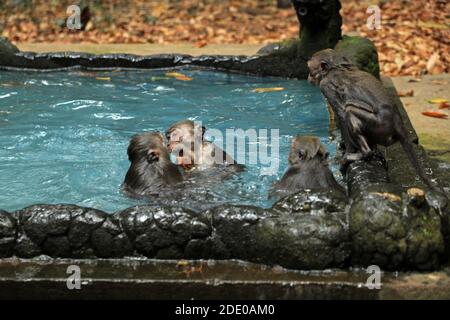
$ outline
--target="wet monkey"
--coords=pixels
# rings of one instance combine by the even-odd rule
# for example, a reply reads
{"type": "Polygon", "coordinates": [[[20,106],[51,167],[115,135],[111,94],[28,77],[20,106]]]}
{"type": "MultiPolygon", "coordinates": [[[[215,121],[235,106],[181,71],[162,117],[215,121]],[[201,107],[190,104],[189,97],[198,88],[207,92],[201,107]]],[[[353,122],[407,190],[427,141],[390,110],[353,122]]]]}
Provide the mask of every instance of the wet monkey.
{"type": "Polygon", "coordinates": [[[389,146],[396,142],[400,142],[410,161],[420,178],[431,188],[436,190],[420,165],[413,148],[412,142],[408,140],[408,135],[392,98],[379,80],[369,73],[360,70],[344,57],[339,55],[333,49],[325,49],[314,54],[308,62],[309,75],[308,79],[312,84],[319,85],[322,92],[332,107],[337,117],[343,137],[345,148],[343,159],[344,164],[353,161],[366,159],[377,154],[376,145],[389,146]]]}
{"type": "Polygon", "coordinates": [[[166,132],[166,137],[168,141],[168,148],[175,156],[178,164],[186,170],[196,169],[201,170],[220,165],[237,165],[234,159],[223,150],[211,142],[204,139],[205,127],[196,125],[192,120],[184,120],[173,124],[166,132]]]}
{"type": "Polygon", "coordinates": [[[158,132],[147,132],[135,135],[131,139],[127,151],[129,160],[131,163],[122,186],[123,191],[129,195],[135,197],[157,194],[162,190],[166,188],[171,188],[184,180],[177,166],[170,161],[170,156],[162,134],[158,132]]]}
{"type": "Polygon", "coordinates": [[[310,136],[297,136],[292,139],[291,148],[288,159],[289,167],[283,176],[278,182],[274,183],[270,191],[269,196],[271,197],[275,195],[282,196],[291,194],[303,190],[308,189],[320,191],[333,189],[345,195],[345,189],[337,182],[328,166],[327,159],[328,153],[318,137],[310,136]]]}

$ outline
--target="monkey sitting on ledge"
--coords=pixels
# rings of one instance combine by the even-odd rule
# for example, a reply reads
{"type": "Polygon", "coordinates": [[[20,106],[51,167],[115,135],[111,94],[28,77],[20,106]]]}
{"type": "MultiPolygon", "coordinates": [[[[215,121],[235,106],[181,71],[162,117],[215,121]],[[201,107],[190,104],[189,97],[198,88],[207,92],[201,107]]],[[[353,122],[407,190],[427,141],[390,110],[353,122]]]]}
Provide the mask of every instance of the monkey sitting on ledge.
{"type": "Polygon", "coordinates": [[[327,160],[328,154],[325,148],[320,142],[319,137],[307,136],[297,136],[292,139],[291,149],[288,157],[289,167],[279,182],[274,183],[269,193],[269,197],[278,196],[284,196],[298,192],[302,190],[309,189],[317,191],[334,189],[343,194],[345,194],[344,188],[338,184],[328,166],[327,160]]]}
{"type": "Polygon", "coordinates": [[[127,152],[131,163],[122,186],[123,191],[129,196],[137,198],[150,195],[156,195],[164,189],[173,186],[182,182],[183,178],[177,166],[171,162],[169,152],[165,144],[163,135],[158,132],[147,132],[142,134],[134,135],[129,144],[127,152]]]}
{"type": "Polygon", "coordinates": [[[171,153],[175,155],[177,164],[188,172],[195,169],[199,171],[223,165],[227,167],[232,167],[236,171],[242,171],[244,166],[240,165],[229,155],[223,150],[211,142],[204,139],[204,134],[207,128],[198,126],[192,120],[183,120],[172,125],[166,132],[166,137],[168,141],[168,148],[171,153]]]}
{"type": "Polygon", "coordinates": [[[320,86],[321,91],[330,104],[338,119],[345,146],[345,152],[342,162],[344,166],[353,161],[368,159],[374,156],[380,156],[376,149],[377,145],[390,146],[396,142],[400,142],[410,161],[420,178],[431,188],[437,191],[421,167],[414,150],[412,142],[408,140],[408,135],[392,98],[379,80],[369,73],[360,70],[344,57],[339,55],[332,49],[325,49],[314,54],[308,62],[309,74],[308,80],[313,84],[320,86]]]}

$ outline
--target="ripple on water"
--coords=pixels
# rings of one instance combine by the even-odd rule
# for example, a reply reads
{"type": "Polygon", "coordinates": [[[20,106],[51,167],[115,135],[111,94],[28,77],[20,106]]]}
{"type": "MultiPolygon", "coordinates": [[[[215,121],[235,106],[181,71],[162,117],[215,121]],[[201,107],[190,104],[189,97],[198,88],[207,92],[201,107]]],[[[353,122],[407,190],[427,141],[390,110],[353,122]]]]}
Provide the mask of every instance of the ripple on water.
{"type": "MultiPolygon", "coordinates": [[[[1,209],[14,210],[35,203],[74,203],[113,212],[143,202],[126,198],[119,189],[129,165],[126,151],[129,139],[135,133],[152,130],[164,131],[174,122],[184,119],[199,121],[209,129],[218,129],[213,136],[218,145],[226,141],[226,129],[269,129],[279,129],[279,150],[273,154],[273,161],[279,161],[279,166],[269,175],[261,175],[261,169],[271,164],[259,161],[249,162],[250,155],[257,155],[267,147],[270,154],[273,143],[271,139],[245,143],[245,148],[238,153],[246,162],[246,171],[225,181],[211,175],[202,177],[178,198],[172,194],[154,201],[173,204],[181,198],[181,204],[192,209],[202,209],[226,202],[270,206],[272,202],[267,199],[267,189],[286,170],[290,139],[297,134],[319,135],[331,155],[335,155],[335,144],[328,139],[328,115],[326,106],[318,89],[310,86],[304,81],[254,77],[232,74],[192,70],[177,70],[193,78],[192,82],[165,78],[165,71],[150,71],[90,72],[57,72],[43,73],[3,72],[0,76],[0,203],[1,209]],[[283,92],[257,93],[251,91],[259,87],[284,87],[283,92]],[[111,78],[107,81],[101,81],[96,78],[111,78]]],[[[242,136],[242,132],[231,136],[242,136]]]]}

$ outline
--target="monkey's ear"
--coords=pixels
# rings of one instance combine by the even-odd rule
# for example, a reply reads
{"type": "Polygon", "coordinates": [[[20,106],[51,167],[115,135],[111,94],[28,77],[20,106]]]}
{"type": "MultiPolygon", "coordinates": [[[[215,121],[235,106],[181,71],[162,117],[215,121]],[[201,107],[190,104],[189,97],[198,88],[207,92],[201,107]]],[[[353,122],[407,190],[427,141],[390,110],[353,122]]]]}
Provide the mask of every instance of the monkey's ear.
{"type": "Polygon", "coordinates": [[[327,159],[329,155],[329,154],[325,148],[321,143],[320,146],[317,152],[317,154],[320,158],[325,159],[327,159]]]}
{"type": "Polygon", "coordinates": [[[342,56],[341,59],[340,65],[346,68],[350,68],[353,67],[353,63],[352,62],[348,57],[342,56]]]}
{"type": "Polygon", "coordinates": [[[323,60],[320,63],[320,67],[322,71],[328,71],[329,67],[329,66],[328,62],[327,62],[323,60]]]}
{"type": "Polygon", "coordinates": [[[139,136],[137,135],[133,135],[130,141],[127,149],[127,153],[129,161],[132,162],[133,160],[136,156],[136,147],[138,143],[139,136]]]}
{"type": "Polygon", "coordinates": [[[152,163],[156,162],[158,161],[160,156],[160,152],[156,150],[149,150],[147,156],[147,162],[152,163]]]}
{"type": "Polygon", "coordinates": [[[311,144],[312,148],[310,148],[309,160],[310,159],[314,158],[317,156],[322,159],[327,159],[325,158],[329,155],[328,154],[324,146],[320,143],[320,139],[316,137],[313,137],[311,141],[312,142],[311,144]]]}

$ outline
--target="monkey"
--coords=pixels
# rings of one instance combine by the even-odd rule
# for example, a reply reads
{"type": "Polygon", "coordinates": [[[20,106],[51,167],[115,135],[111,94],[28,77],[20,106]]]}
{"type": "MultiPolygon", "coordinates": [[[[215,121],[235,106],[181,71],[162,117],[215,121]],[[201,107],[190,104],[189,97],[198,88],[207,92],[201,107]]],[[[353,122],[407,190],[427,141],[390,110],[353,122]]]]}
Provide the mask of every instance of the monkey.
{"type": "Polygon", "coordinates": [[[341,130],[345,149],[342,162],[343,167],[354,161],[363,160],[381,156],[376,150],[377,145],[388,147],[396,142],[400,142],[416,172],[426,185],[437,191],[421,167],[413,148],[412,142],[408,140],[408,135],[392,98],[379,80],[369,73],[360,70],[345,57],[339,55],[332,49],[326,49],[315,53],[307,63],[309,71],[308,81],[314,85],[318,85],[335,113],[341,130]]]}
{"type": "Polygon", "coordinates": [[[177,166],[170,161],[169,151],[166,146],[163,135],[158,132],[147,132],[134,135],[131,139],[127,150],[128,158],[131,164],[127,172],[121,189],[128,195],[132,197],[138,198],[151,195],[156,195],[164,189],[171,188],[183,181],[183,177],[177,166]]]}
{"type": "Polygon", "coordinates": [[[205,170],[219,165],[232,166],[236,168],[239,171],[243,170],[243,166],[237,164],[235,160],[223,150],[211,142],[204,139],[205,127],[196,125],[192,120],[183,120],[173,124],[166,132],[166,137],[168,141],[168,148],[170,152],[175,155],[177,164],[183,168],[187,172],[191,171],[195,169],[200,170],[205,170]]]}
{"type": "Polygon", "coordinates": [[[318,191],[323,190],[335,190],[344,195],[346,194],[345,189],[337,182],[328,166],[327,159],[329,154],[321,143],[319,138],[314,136],[295,136],[292,140],[290,153],[288,157],[289,167],[281,179],[273,184],[269,194],[269,199],[275,195],[282,196],[288,195],[305,189],[309,189],[318,191]]]}

